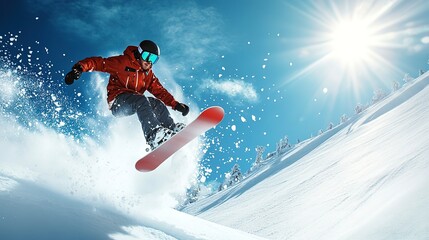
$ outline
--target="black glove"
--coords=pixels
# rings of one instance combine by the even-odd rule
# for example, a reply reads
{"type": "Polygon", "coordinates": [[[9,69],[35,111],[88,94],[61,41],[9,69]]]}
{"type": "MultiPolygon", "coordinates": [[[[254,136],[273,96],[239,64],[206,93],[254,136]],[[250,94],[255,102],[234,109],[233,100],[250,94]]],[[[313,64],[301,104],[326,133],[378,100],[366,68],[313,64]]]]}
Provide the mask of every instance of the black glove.
{"type": "Polygon", "coordinates": [[[189,112],[189,107],[186,105],[182,103],[178,103],[175,107],[174,110],[178,111],[182,113],[182,116],[186,116],[189,112]]]}
{"type": "Polygon", "coordinates": [[[65,78],[65,82],[68,86],[69,85],[73,84],[74,81],[79,79],[83,71],[83,70],[80,64],[79,65],[78,63],[73,66],[71,71],[70,72],[66,74],[65,78]]]}

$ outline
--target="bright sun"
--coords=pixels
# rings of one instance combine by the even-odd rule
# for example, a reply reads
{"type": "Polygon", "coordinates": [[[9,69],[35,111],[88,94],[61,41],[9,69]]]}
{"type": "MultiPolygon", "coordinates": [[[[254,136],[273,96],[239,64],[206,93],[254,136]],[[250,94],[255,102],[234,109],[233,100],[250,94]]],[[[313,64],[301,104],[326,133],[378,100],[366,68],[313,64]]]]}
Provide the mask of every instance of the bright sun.
{"type": "MultiPolygon", "coordinates": [[[[307,65],[295,74],[289,81],[305,76],[321,76],[331,82],[335,82],[337,87],[349,87],[357,92],[368,86],[376,88],[380,82],[387,83],[389,78],[403,72],[396,64],[397,59],[390,58],[397,55],[396,51],[404,47],[402,40],[415,29],[414,37],[416,40],[422,26],[417,24],[410,29],[409,20],[423,13],[425,8],[420,8],[420,4],[410,5],[408,1],[378,1],[374,0],[362,1],[341,1],[326,0],[322,1],[314,1],[313,7],[303,9],[302,12],[306,18],[311,19],[314,25],[309,25],[311,35],[305,35],[302,47],[301,56],[310,61],[307,65]],[[408,10],[405,17],[404,9],[408,10]],[[308,39],[311,44],[307,44],[308,39]]],[[[337,92],[331,86],[329,92],[337,92]]]]}
{"type": "Polygon", "coordinates": [[[339,59],[342,62],[348,64],[355,64],[355,63],[367,60],[370,56],[371,52],[370,48],[374,37],[370,30],[368,26],[364,21],[354,20],[344,21],[336,25],[333,29],[330,42],[331,52],[335,58],[339,59]]]}

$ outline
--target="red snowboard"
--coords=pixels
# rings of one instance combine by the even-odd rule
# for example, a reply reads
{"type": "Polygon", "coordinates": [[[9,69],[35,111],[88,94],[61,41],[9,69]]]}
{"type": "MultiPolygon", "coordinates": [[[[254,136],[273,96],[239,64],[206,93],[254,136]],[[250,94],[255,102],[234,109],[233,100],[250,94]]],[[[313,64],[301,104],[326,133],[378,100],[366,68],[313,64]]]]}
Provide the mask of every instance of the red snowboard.
{"type": "Polygon", "coordinates": [[[224,116],[224,109],[218,106],[214,106],[206,109],[192,122],[183,129],[168,140],[160,145],[160,146],[136,162],[135,167],[138,171],[144,172],[148,172],[154,170],[172,155],[181,148],[198,136],[213,127],[217,125],[222,120],[224,116]]]}

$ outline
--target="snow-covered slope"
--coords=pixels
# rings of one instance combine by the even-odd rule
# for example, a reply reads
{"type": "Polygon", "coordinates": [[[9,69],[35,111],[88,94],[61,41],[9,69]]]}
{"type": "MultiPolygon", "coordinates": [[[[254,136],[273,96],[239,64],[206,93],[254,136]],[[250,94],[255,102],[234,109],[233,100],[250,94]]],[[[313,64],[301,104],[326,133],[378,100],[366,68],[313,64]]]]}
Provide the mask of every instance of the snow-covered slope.
{"type": "MultiPolygon", "coordinates": [[[[268,161],[239,184],[187,207],[184,211],[198,216],[194,217],[165,207],[147,207],[142,209],[140,205],[127,204],[127,211],[118,211],[112,204],[100,205],[100,198],[104,199],[109,194],[91,196],[96,203],[92,204],[90,198],[83,201],[77,200],[60,191],[52,191],[58,188],[41,186],[39,181],[28,181],[0,174],[0,239],[223,239],[428,239],[429,235],[429,119],[429,73],[414,82],[341,125],[313,139],[304,142],[286,154],[268,161]]],[[[122,198],[121,202],[131,202],[122,198]]]]}
{"type": "Polygon", "coordinates": [[[0,239],[10,240],[19,239],[113,239],[141,240],[152,239],[160,240],[187,239],[193,240],[200,239],[263,239],[247,233],[213,223],[167,208],[158,209],[154,207],[150,210],[142,210],[134,209],[126,215],[110,210],[95,207],[85,202],[77,201],[40,187],[32,183],[0,175],[0,239]]]}
{"type": "Polygon", "coordinates": [[[271,239],[429,239],[429,74],[425,74],[413,82],[341,125],[301,145],[284,155],[268,162],[240,183],[228,189],[188,206],[184,211],[214,222],[271,239]]]}

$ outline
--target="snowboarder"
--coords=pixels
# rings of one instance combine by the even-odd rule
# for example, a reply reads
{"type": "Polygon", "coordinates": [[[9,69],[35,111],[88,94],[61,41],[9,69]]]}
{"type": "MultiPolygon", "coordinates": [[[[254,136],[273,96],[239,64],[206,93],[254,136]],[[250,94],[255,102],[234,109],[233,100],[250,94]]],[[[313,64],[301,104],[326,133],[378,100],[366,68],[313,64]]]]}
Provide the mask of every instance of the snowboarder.
{"type": "Polygon", "coordinates": [[[175,123],[171,117],[166,105],[177,111],[181,112],[184,117],[189,113],[189,107],[183,103],[179,103],[162,85],[159,80],[154,74],[151,67],[156,63],[160,55],[160,50],[157,44],[150,40],[144,40],[138,46],[128,46],[122,55],[105,58],[99,57],[90,57],[77,62],[72,69],[65,77],[65,83],[69,85],[78,80],[83,72],[97,71],[106,72],[110,74],[109,82],[107,86],[107,99],[109,107],[115,117],[128,116],[136,113],[140,122],[147,142],[152,150],[167,140],[173,135],[185,127],[184,123],[175,123]],[[148,97],[143,94],[146,90],[153,94],[155,97],[148,97]]]}

